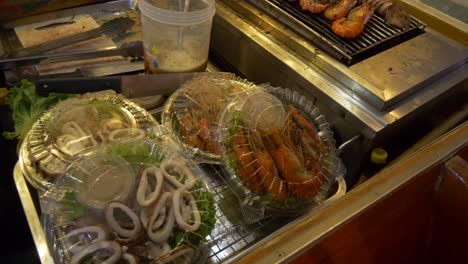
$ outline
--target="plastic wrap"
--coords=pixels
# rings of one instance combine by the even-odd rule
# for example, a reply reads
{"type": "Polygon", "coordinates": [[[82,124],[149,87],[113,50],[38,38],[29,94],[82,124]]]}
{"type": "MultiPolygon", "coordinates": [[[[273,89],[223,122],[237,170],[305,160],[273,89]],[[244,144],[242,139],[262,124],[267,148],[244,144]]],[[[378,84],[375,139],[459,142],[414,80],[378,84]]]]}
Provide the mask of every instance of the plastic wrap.
{"type": "Polygon", "coordinates": [[[219,129],[219,142],[222,146],[223,160],[230,175],[227,179],[227,183],[236,194],[252,221],[256,218],[261,218],[266,210],[278,215],[290,215],[296,213],[301,213],[310,208],[325,201],[330,187],[345,171],[343,164],[337,155],[333,135],[328,123],[311,101],[296,92],[263,84],[263,90],[252,93],[245,97],[238,98],[229,105],[220,120],[219,129]]]}
{"type": "Polygon", "coordinates": [[[72,163],[63,177],[57,178],[54,186],[42,195],[41,200],[42,215],[45,232],[56,263],[85,263],[85,259],[97,261],[91,263],[113,263],[119,259],[136,257],[142,263],[188,263],[203,261],[210,244],[204,239],[211,234],[215,225],[215,207],[213,195],[204,181],[205,174],[196,164],[180,152],[157,141],[138,141],[132,140],[107,146],[88,156],[83,157],[72,163]]]}
{"type": "Polygon", "coordinates": [[[219,119],[221,114],[230,101],[239,96],[244,96],[248,93],[254,90],[254,84],[246,80],[239,78],[234,75],[226,77],[206,76],[196,78],[186,83],[170,97],[166,103],[162,118],[162,123],[173,137],[182,147],[187,152],[198,162],[211,163],[221,163],[220,155],[220,151],[217,140],[217,135],[219,119]]]}
{"type": "Polygon", "coordinates": [[[89,94],[60,102],[42,115],[35,123],[20,148],[20,162],[23,173],[28,181],[36,188],[44,192],[49,186],[54,177],[62,174],[70,163],[78,157],[89,154],[97,147],[102,145],[132,138],[145,138],[152,135],[152,129],[157,123],[151,115],[142,108],[121,96],[113,94],[89,94]]]}

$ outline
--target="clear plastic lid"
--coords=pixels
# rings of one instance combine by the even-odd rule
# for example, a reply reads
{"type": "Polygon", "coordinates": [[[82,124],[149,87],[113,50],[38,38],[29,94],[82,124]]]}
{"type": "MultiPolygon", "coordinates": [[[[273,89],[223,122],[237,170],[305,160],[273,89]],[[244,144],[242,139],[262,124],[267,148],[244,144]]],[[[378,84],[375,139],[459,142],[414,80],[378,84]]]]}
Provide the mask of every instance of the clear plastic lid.
{"type": "Polygon", "coordinates": [[[179,143],[185,151],[191,155],[197,162],[212,163],[221,163],[220,155],[220,151],[217,140],[217,135],[219,119],[221,114],[230,101],[237,97],[246,95],[254,89],[254,84],[248,81],[235,76],[234,74],[226,77],[206,76],[195,78],[186,83],[170,97],[166,103],[162,118],[162,123],[179,143]]]}
{"type": "Polygon", "coordinates": [[[41,196],[42,217],[47,239],[56,263],[116,263],[120,260],[124,263],[137,263],[132,260],[138,260],[142,263],[190,263],[203,260],[207,249],[205,239],[212,232],[216,220],[215,215],[216,211],[213,196],[204,181],[205,174],[194,162],[180,152],[157,141],[144,141],[132,140],[105,146],[105,147],[72,163],[63,177],[57,178],[55,185],[41,196]]]}
{"type": "Polygon", "coordinates": [[[219,142],[222,146],[222,156],[227,169],[231,176],[227,178],[228,183],[237,194],[243,206],[249,206],[253,212],[259,212],[260,216],[265,209],[279,214],[299,213],[326,200],[328,190],[337,177],[344,175],[344,167],[336,152],[335,142],[329,125],[311,101],[296,92],[263,84],[263,90],[252,93],[245,97],[235,99],[225,110],[219,124],[219,142]]]}
{"type": "Polygon", "coordinates": [[[141,107],[119,95],[111,94],[89,94],[62,101],[46,112],[36,121],[21,147],[20,156],[23,172],[30,183],[35,187],[42,191],[46,190],[55,176],[61,175],[69,164],[78,157],[89,154],[96,148],[103,145],[133,138],[140,139],[146,138],[151,135],[151,130],[157,123],[153,117],[141,107]]]}

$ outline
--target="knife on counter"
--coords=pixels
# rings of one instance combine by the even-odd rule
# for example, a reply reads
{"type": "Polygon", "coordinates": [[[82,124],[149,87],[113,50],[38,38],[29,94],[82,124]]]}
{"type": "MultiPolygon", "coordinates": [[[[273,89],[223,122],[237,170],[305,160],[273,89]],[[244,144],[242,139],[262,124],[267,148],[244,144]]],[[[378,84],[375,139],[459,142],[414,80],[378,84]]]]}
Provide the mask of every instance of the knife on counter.
{"type": "Polygon", "coordinates": [[[61,93],[78,93],[97,92],[105,90],[113,90],[124,95],[126,98],[136,98],[157,95],[170,95],[186,82],[196,77],[203,76],[212,76],[222,78],[228,78],[232,76],[232,73],[224,72],[196,72],[194,73],[180,73],[162,74],[140,75],[111,76],[107,77],[76,78],[56,79],[45,79],[34,81],[36,85],[36,92],[42,96],[46,96],[50,93],[56,92],[61,93]]]}

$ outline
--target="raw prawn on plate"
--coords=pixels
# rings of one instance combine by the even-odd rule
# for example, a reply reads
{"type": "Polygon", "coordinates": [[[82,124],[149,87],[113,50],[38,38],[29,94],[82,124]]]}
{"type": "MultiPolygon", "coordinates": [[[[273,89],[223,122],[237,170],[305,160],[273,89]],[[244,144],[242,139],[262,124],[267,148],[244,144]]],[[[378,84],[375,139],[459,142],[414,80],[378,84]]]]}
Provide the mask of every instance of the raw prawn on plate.
{"type": "Polygon", "coordinates": [[[179,143],[186,152],[191,154],[194,159],[199,162],[214,163],[220,163],[220,149],[217,143],[217,128],[220,115],[231,100],[239,96],[244,96],[250,91],[254,89],[254,84],[246,80],[236,77],[235,75],[223,76],[209,75],[195,78],[186,83],[171,96],[166,103],[164,111],[162,115],[162,124],[169,130],[169,134],[179,143]]]}
{"type": "Polygon", "coordinates": [[[315,106],[303,96],[289,90],[265,85],[260,86],[264,89],[252,93],[245,97],[236,99],[229,105],[220,121],[220,136],[219,141],[223,146],[223,159],[231,175],[228,180],[228,184],[241,192],[240,196],[243,204],[248,204],[257,209],[263,208],[270,211],[289,215],[295,212],[299,213],[326,200],[327,193],[336,178],[344,174],[344,167],[337,155],[331,131],[328,124],[315,106]]]}
{"type": "Polygon", "coordinates": [[[63,174],[67,166],[76,159],[91,152],[98,147],[128,139],[141,139],[146,138],[152,134],[152,129],[157,123],[153,117],[145,110],[139,106],[119,95],[113,94],[87,94],[62,101],[47,111],[36,121],[23,144],[20,150],[20,154],[23,172],[28,180],[38,189],[45,190],[55,176],[63,174]]]}
{"type": "Polygon", "coordinates": [[[202,261],[203,255],[201,251],[206,249],[206,239],[211,233],[216,221],[213,196],[204,181],[204,172],[192,161],[176,150],[157,141],[130,140],[106,146],[93,153],[74,162],[63,177],[59,178],[54,187],[41,196],[42,214],[46,235],[56,263],[192,263],[196,261],[202,261]]]}

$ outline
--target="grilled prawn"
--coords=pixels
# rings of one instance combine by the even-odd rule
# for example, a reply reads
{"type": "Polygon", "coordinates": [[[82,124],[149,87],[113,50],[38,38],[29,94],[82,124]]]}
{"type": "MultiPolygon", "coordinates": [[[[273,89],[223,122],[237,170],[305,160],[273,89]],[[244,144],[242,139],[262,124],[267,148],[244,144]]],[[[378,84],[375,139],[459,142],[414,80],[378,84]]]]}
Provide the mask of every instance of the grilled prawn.
{"type": "Polygon", "coordinates": [[[324,15],[328,20],[334,21],[342,17],[346,17],[352,8],[356,5],[357,1],[358,0],[340,0],[340,1],[334,4],[333,4],[325,10],[324,15]]]}
{"type": "Polygon", "coordinates": [[[331,4],[327,1],[315,0],[300,0],[299,3],[303,11],[308,11],[314,14],[321,13],[325,11],[329,6],[331,4]]]}
{"type": "Polygon", "coordinates": [[[334,33],[340,37],[348,39],[352,39],[358,37],[363,31],[365,25],[373,14],[374,8],[367,4],[364,4],[360,6],[353,9],[347,17],[343,17],[334,21],[332,24],[332,29],[334,33]]]}

